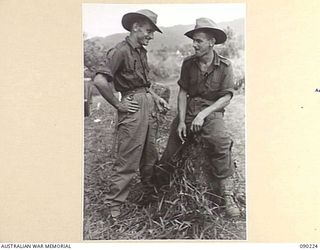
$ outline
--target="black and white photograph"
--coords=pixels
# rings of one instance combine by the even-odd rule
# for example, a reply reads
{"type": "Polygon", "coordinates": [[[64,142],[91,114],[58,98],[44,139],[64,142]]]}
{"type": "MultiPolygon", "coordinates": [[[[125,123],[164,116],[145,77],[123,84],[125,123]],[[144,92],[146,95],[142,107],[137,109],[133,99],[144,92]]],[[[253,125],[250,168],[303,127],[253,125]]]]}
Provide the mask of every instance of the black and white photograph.
{"type": "Polygon", "coordinates": [[[245,3],[211,3],[207,4],[82,4],[84,111],[83,208],[83,240],[247,240],[246,179],[245,75],[245,3]]]}

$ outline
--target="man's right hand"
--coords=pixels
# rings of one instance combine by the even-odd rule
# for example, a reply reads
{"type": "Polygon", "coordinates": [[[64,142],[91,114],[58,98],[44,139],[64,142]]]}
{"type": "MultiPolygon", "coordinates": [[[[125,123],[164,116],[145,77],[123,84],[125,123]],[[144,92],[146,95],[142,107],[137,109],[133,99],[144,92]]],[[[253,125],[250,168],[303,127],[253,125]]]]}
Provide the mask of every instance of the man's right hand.
{"type": "Polygon", "coordinates": [[[137,101],[127,98],[126,99],[119,103],[117,109],[120,112],[127,112],[134,113],[138,111],[139,109],[139,105],[137,101]]]}
{"type": "Polygon", "coordinates": [[[179,137],[183,144],[185,141],[186,136],[187,138],[187,131],[185,122],[180,122],[177,129],[177,134],[178,132],[179,137]]]}

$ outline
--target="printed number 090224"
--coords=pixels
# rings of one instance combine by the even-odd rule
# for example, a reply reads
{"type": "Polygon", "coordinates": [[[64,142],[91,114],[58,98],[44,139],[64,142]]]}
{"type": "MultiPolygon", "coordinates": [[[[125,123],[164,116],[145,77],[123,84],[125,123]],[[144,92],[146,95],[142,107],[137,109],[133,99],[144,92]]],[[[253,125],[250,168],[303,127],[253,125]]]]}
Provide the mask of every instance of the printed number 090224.
{"type": "Polygon", "coordinates": [[[300,244],[299,247],[305,249],[314,249],[318,248],[318,244],[300,244]]]}

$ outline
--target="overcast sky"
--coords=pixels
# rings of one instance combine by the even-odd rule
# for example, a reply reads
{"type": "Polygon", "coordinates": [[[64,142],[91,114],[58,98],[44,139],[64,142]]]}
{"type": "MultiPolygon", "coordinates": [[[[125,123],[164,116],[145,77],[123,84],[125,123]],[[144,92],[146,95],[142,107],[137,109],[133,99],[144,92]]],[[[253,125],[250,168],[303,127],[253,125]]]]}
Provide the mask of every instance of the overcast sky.
{"type": "Polygon", "coordinates": [[[180,24],[195,24],[195,20],[200,17],[206,17],[211,18],[215,23],[223,22],[245,17],[245,5],[240,3],[234,4],[233,3],[227,4],[219,4],[213,3],[215,4],[83,4],[82,8],[83,16],[83,31],[87,34],[89,38],[96,36],[102,36],[102,37],[116,33],[126,32],[120,23],[123,15],[129,12],[134,12],[140,9],[150,9],[158,15],[157,25],[161,27],[168,27],[180,24]]]}

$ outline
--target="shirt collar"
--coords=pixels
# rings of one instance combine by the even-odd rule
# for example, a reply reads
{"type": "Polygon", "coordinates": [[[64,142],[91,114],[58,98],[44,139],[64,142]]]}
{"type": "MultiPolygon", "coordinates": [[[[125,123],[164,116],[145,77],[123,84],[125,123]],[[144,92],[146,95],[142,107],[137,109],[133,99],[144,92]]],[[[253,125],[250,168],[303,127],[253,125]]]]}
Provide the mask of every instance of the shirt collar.
{"type": "MultiPolygon", "coordinates": [[[[214,56],[213,60],[209,67],[208,66],[207,73],[210,74],[216,67],[220,66],[220,62],[221,62],[220,58],[218,54],[215,50],[213,50],[214,56]]],[[[197,63],[197,64],[199,68],[199,59],[197,56],[195,59],[197,63]]]]}
{"type": "Polygon", "coordinates": [[[216,66],[219,66],[220,65],[220,61],[221,61],[219,56],[217,52],[214,50],[213,49],[214,56],[213,63],[212,64],[216,66]]]}
{"type": "Polygon", "coordinates": [[[129,37],[128,35],[125,39],[126,41],[132,49],[137,50],[139,53],[139,51],[143,51],[146,52],[147,50],[142,46],[140,46],[132,41],[129,37]]]}

